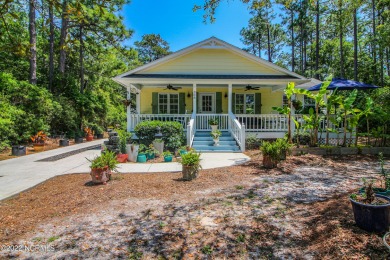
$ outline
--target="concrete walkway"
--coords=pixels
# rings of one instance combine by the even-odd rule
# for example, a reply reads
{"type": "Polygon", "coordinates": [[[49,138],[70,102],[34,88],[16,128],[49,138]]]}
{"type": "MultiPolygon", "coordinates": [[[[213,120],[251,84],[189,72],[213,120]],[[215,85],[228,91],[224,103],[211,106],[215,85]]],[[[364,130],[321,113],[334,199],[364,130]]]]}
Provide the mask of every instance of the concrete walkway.
{"type": "MultiPolygon", "coordinates": [[[[99,149],[85,151],[56,161],[48,162],[43,162],[39,160],[84,148],[101,144],[103,140],[89,142],[66,147],[2,161],[0,161],[0,200],[10,197],[30,188],[55,176],[74,173],[87,173],[90,171],[88,159],[92,159],[101,153],[99,149]]],[[[249,160],[249,157],[241,153],[205,153],[201,155],[203,169],[209,169],[213,168],[224,167],[241,164],[249,160]]],[[[128,163],[119,165],[119,172],[124,173],[170,172],[174,172],[181,171],[181,164],[174,162],[170,163],[128,163]]]]}

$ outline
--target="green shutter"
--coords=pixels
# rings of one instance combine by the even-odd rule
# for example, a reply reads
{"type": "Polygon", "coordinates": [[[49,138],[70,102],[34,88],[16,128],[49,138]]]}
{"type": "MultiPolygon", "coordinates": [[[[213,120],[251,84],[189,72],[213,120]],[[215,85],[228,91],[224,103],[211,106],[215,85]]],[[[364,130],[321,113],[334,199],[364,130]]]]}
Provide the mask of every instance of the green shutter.
{"type": "Polygon", "coordinates": [[[232,93],[232,103],[231,101],[232,107],[232,113],[235,114],[235,93],[232,93]]]}
{"type": "Polygon", "coordinates": [[[158,94],[157,92],[153,92],[152,95],[152,113],[154,114],[158,114],[158,94]]]}
{"type": "Polygon", "coordinates": [[[185,114],[185,93],[179,93],[179,114],[185,114]]]}
{"type": "Polygon", "coordinates": [[[261,114],[261,105],[262,107],[261,100],[261,93],[255,93],[255,114],[261,114]]]}
{"type": "Polygon", "coordinates": [[[222,92],[216,92],[216,113],[222,113],[222,92]]]}

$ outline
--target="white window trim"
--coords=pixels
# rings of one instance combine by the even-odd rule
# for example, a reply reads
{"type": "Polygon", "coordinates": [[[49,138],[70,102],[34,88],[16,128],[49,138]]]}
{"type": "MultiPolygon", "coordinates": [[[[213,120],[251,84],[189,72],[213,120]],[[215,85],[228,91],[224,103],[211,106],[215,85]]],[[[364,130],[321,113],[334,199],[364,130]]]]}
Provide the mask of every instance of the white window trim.
{"type": "Polygon", "coordinates": [[[177,101],[178,107],[178,112],[174,115],[179,114],[180,114],[180,97],[179,93],[158,93],[158,114],[163,114],[160,111],[160,95],[168,95],[167,98],[167,109],[168,113],[166,114],[171,114],[170,109],[170,95],[177,95],[177,97],[178,103],[177,101]]]}
{"type": "Polygon", "coordinates": [[[246,114],[246,95],[253,95],[254,105],[253,110],[254,108],[254,113],[255,115],[256,101],[256,95],[253,93],[235,93],[234,96],[235,94],[234,104],[235,102],[234,106],[234,110],[236,111],[237,99],[237,95],[244,95],[244,114],[246,114]]]}

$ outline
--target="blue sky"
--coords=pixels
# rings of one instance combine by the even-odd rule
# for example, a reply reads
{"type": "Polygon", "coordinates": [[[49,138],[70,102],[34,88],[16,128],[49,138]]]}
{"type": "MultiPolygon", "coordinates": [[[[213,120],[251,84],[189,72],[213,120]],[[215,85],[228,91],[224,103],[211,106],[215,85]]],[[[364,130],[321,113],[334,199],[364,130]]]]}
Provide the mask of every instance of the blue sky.
{"type": "Polygon", "coordinates": [[[204,24],[201,10],[194,13],[192,10],[195,4],[201,5],[204,0],[133,0],[130,4],[126,6],[121,13],[124,17],[126,26],[134,30],[135,32],[132,38],[127,44],[132,45],[136,41],[141,39],[142,35],[151,33],[160,34],[170,45],[172,51],[176,51],[183,48],[212,36],[215,36],[232,44],[240,48],[244,47],[240,40],[240,30],[247,25],[250,15],[246,5],[237,0],[233,1],[223,1],[217,10],[215,23],[211,24],[210,23],[204,24]]]}

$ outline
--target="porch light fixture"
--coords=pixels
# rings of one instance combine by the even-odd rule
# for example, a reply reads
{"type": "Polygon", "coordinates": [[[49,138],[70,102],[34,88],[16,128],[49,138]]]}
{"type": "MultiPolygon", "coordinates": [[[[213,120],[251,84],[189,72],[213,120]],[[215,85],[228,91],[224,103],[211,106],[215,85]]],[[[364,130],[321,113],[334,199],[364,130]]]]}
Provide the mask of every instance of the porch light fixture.
{"type": "Polygon", "coordinates": [[[190,98],[191,96],[190,92],[188,92],[187,97],[190,98]]]}
{"type": "Polygon", "coordinates": [[[138,142],[139,139],[135,132],[134,132],[131,137],[131,140],[135,142],[138,142]]]}
{"type": "Polygon", "coordinates": [[[224,96],[226,99],[228,96],[228,94],[226,92],[224,96]]]}

